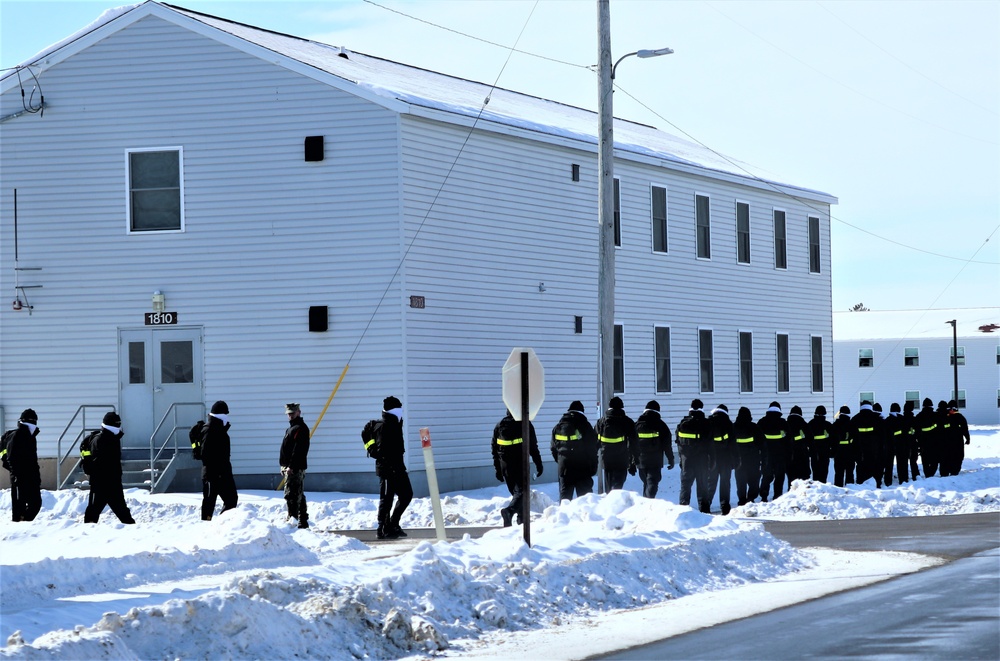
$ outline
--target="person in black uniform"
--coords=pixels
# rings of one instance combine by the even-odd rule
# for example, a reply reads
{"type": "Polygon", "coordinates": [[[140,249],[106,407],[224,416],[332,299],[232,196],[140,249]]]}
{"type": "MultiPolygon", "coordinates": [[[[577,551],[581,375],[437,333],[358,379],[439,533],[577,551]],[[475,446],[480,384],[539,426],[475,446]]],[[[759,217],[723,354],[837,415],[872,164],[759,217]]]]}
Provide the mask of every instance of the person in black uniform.
{"type": "Polygon", "coordinates": [[[737,498],[739,507],[752,502],[758,497],[759,491],[761,462],[759,433],[749,408],[744,406],[740,408],[733,426],[733,435],[735,439],[735,470],[737,498]]]}
{"type": "Polygon", "coordinates": [[[735,462],[735,439],[733,431],[733,424],[729,417],[728,408],[725,404],[719,404],[711,413],[708,418],[711,440],[710,459],[709,464],[708,497],[710,502],[718,488],[720,508],[722,515],[727,515],[731,509],[731,489],[732,473],[735,462]]]}
{"type": "Polygon", "coordinates": [[[413,490],[404,461],[405,445],[403,434],[402,403],[397,397],[389,396],[383,400],[383,408],[381,419],[368,422],[362,432],[369,455],[376,460],[376,473],[380,481],[380,496],[377,518],[378,524],[376,534],[378,539],[394,539],[407,536],[400,526],[401,517],[412,500],[413,490]]]}
{"type": "Polygon", "coordinates": [[[758,429],[762,437],[762,472],[760,490],[761,502],[767,502],[772,483],[774,488],[773,498],[776,499],[784,493],[784,485],[791,454],[791,441],[787,423],[783,417],[779,402],[773,401],[761,419],[757,423],[758,429]]]}
{"type": "Polygon", "coordinates": [[[856,482],[860,484],[871,478],[875,479],[877,488],[881,488],[882,484],[883,462],[880,450],[884,444],[883,437],[882,418],[873,408],[872,403],[866,400],[862,402],[860,410],[853,418],[852,439],[857,462],[856,473],[856,482]]]}
{"type": "Polygon", "coordinates": [[[886,487],[892,484],[893,465],[896,465],[898,483],[902,484],[908,481],[907,472],[907,459],[904,435],[903,418],[899,404],[894,402],[890,406],[889,416],[885,417],[883,423],[885,442],[885,451],[883,469],[883,483],[886,487]]]}
{"type": "Polygon", "coordinates": [[[839,487],[854,483],[854,451],[852,445],[852,425],[849,406],[842,405],[832,425],[833,440],[834,484],[839,487]]]}
{"type": "Polygon", "coordinates": [[[202,468],[203,497],[201,509],[202,520],[208,521],[212,520],[217,500],[220,496],[223,504],[220,514],[237,507],[238,497],[231,462],[231,443],[228,431],[231,426],[228,419],[229,409],[226,402],[221,400],[214,403],[211,408],[208,421],[202,428],[202,468]]]}
{"type": "Polygon", "coordinates": [[[948,475],[959,475],[964,459],[964,445],[968,445],[971,439],[966,418],[959,410],[955,399],[948,402],[948,409],[946,414],[947,426],[943,443],[943,452],[944,460],[947,464],[948,475]]]}
{"type": "Polygon", "coordinates": [[[820,405],[815,408],[814,416],[808,423],[808,432],[812,440],[810,444],[810,459],[812,476],[813,480],[825,483],[828,478],[830,457],[831,459],[833,437],[831,424],[826,418],[827,411],[824,405],[820,405]]]}
{"type": "Polygon", "coordinates": [[[304,493],[304,478],[307,467],[307,458],[310,442],[310,431],[301,416],[300,404],[290,403],[285,405],[285,411],[289,421],[289,426],[284,435],[279,452],[279,463],[285,483],[284,496],[287,506],[289,519],[298,519],[298,528],[308,528],[308,520],[307,505],[304,493]]]}
{"type": "Polygon", "coordinates": [[[122,476],[122,461],[121,440],[123,433],[120,416],[114,411],[105,414],[102,424],[102,432],[91,445],[92,466],[89,474],[90,480],[90,492],[84,518],[85,523],[98,523],[99,517],[107,505],[123,524],[136,524],[124,498],[122,476]]]}
{"type": "Polygon", "coordinates": [[[658,492],[658,486],[661,480],[664,456],[666,455],[668,470],[674,468],[674,457],[672,449],[672,439],[670,429],[662,419],[660,413],[660,407],[657,401],[652,400],[647,403],[645,410],[638,418],[635,423],[637,439],[637,460],[636,465],[639,476],[643,483],[643,496],[647,498],[655,498],[658,492]]]}
{"type": "MultiPolygon", "coordinates": [[[[515,420],[508,409],[505,415],[494,427],[491,448],[497,480],[505,483],[511,495],[511,500],[508,505],[500,510],[504,527],[510,527],[515,516],[519,525],[523,522],[523,503],[524,493],[528,486],[524,484],[523,431],[523,422],[515,420]]],[[[533,425],[529,420],[529,454],[535,465],[537,477],[543,473],[543,466],[533,425]]]]}
{"type": "Polygon", "coordinates": [[[33,521],[42,507],[40,470],[37,453],[37,436],[40,431],[37,426],[37,413],[32,409],[28,408],[21,413],[16,430],[8,442],[6,449],[11,481],[12,518],[14,522],[33,521]]]}
{"type": "Polygon", "coordinates": [[[700,511],[710,513],[711,495],[708,490],[711,434],[703,409],[703,402],[699,399],[693,399],[688,414],[679,423],[676,431],[680,469],[680,488],[678,497],[679,505],[690,506],[691,492],[693,486],[700,511]]]}
{"type": "Polygon", "coordinates": [[[810,450],[812,439],[808,429],[808,423],[803,419],[801,406],[795,405],[790,408],[789,415],[786,420],[789,430],[791,451],[788,475],[788,485],[790,490],[792,480],[808,480],[811,474],[810,459],[810,450]]]}
{"type": "Polygon", "coordinates": [[[940,434],[943,421],[933,407],[933,401],[929,398],[924,398],[920,412],[915,415],[914,426],[925,478],[932,477],[937,472],[940,458],[940,434]]]}
{"type": "Polygon", "coordinates": [[[598,462],[598,444],[596,432],[584,414],[584,405],[577,400],[571,403],[567,412],[563,414],[552,430],[551,451],[553,458],[557,463],[557,468],[560,500],[570,500],[575,496],[581,496],[593,492],[593,477],[597,474],[598,462]]]}
{"type": "Polygon", "coordinates": [[[634,421],[625,414],[623,401],[615,395],[610,401],[605,416],[600,419],[596,426],[604,475],[604,492],[607,493],[614,489],[622,489],[628,473],[635,474],[636,458],[636,437],[634,421]]]}
{"type": "Polygon", "coordinates": [[[919,447],[917,439],[914,409],[914,402],[909,400],[905,402],[903,409],[903,421],[904,439],[909,465],[909,476],[914,482],[919,476],[918,464],[919,454],[919,447]]]}

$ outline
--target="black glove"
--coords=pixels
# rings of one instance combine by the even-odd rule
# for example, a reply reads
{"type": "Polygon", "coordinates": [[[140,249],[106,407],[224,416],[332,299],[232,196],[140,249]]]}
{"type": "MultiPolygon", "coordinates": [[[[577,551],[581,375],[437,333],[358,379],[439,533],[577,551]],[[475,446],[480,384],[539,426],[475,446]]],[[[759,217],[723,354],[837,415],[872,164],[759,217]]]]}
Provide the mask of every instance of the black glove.
{"type": "Polygon", "coordinates": [[[539,462],[535,464],[536,470],[536,477],[540,477],[543,473],[543,463],[539,462]]]}
{"type": "Polygon", "coordinates": [[[501,470],[497,469],[496,472],[496,479],[500,482],[504,482],[504,478],[502,473],[501,470]]]}
{"type": "Polygon", "coordinates": [[[668,470],[672,470],[674,467],[674,463],[673,461],[669,461],[668,464],[668,470]]]}
{"type": "Polygon", "coordinates": [[[630,465],[628,469],[628,473],[633,476],[636,475],[636,466],[634,465],[630,465]]]}

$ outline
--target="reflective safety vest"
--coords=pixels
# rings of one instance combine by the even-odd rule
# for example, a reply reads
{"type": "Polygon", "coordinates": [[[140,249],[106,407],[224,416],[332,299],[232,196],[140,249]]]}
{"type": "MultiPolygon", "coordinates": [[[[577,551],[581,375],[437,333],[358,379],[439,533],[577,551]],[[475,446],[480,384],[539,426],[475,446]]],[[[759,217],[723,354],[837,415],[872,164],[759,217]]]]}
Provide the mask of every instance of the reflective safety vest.
{"type": "MultiPolygon", "coordinates": [[[[365,449],[367,450],[375,443],[375,439],[371,439],[367,441],[364,444],[365,449]]],[[[194,448],[196,444],[192,443],[192,448],[194,448]]]]}
{"type": "Polygon", "coordinates": [[[638,438],[643,439],[655,439],[659,438],[659,432],[638,432],[638,438]]]}
{"type": "Polygon", "coordinates": [[[497,439],[497,445],[507,446],[519,444],[523,442],[523,438],[518,438],[510,440],[497,439]]]}
{"type": "Polygon", "coordinates": [[[736,443],[740,443],[742,444],[747,443],[751,443],[755,440],[753,436],[749,437],[742,437],[744,438],[738,437],[736,439],[736,443]]]}
{"type": "Polygon", "coordinates": [[[606,443],[620,443],[625,441],[625,436],[619,437],[607,437],[603,436],[599,436],[599,441],[606,443]]]}
{"type": "Polygon", "coordinates": [[[729,439],[729,433],[725,433],[720,436],[716,436],[714,437],[714,441],[719,442],[721,442],[729,439]]]}
{"type": "Polygon", "coordinates": [[[582,438],[582,434],[577,430],[573,435],[569,436],[561,434],[555,434],[554,436],[555,440],[560,441],[580,440],[582,438]]]}
{"type": "Polygon", "coordinates": [[[699,434],[690,432],[678,431],[676,436],[679,438],[687,439],[692,441],[697,440],[700,436],[699,434]]]}

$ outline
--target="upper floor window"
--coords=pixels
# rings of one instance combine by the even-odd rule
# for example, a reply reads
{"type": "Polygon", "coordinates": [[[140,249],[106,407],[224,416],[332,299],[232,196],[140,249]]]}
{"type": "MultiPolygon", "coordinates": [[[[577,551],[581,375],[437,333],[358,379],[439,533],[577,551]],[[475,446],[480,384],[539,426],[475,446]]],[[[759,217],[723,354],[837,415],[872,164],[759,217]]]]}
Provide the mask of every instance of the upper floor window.
{"type": "Polygon", "coordinates": [[[651,217],[653,244],[653,252],[668,252],[667,229],[667,192],[666,188],[657,186],[651,186],[651,217]]]}
{"type": "Polygon", "coordinates": [[[621,207],[620,180],[615,177],[613,184],[613,211],[614,235],[615,247],[621,247],[621,207]]]}
{"type": "Polygon", "coordinates": [[[671,348],[670,327],[656,327],[654,333],[656,369],[656,391],[659,393],[668,393],[672,391],[671,376],[671,348]]]}
{"type": "Polygon", "coordinates": [[[876,403],[875,402],[875,391],[860,391],[858,405],[860,406],[866,401],[872,404],[876,403]]]}
{"type": "Polygon", "coordinates": [[[915,347],[911,347],[909,348],[904,348],[904,366],[919,366],[919,349],[915,347]]]}
{"type": "Polygon", "coordinates": [[[904,402],[911,403],[912,408],[915,410],[920,410],[921,406],[921,399],[919,390],[906,390],[905,393],[905,397],[904,402]]]}
{"type": "Polygon", "coordinates": [[[711,259],[711,247],[710,210],[709,197],[702,195],[696,195],[696,220],[697,258],[711,259]]]}
{"type": "MultiPolygon", "coordinates": [[[[961,366],[966,364],[965,359],[965,346],[957,346],[957,365],[961,366]]],[[[956,365],[956,355],[955,353],[956,347],[952,346],[949,350],[950,354],[950,365],[956,365]]]]}
{"type": "Polygon", "coordinates": [[[774,226],[774,260],[775,268],[780,269],[787,269],[786,240],[786,225],[785,212],[780,210],[774,210],[773,214],[774,226]]]}
{"type": "Polygon", "coordinates": [[[959,388],[957,398],[955,395],[955,391],[951,390],[952,395],[951,399],[955,401],[958,408],[966,408],[966,390],[959,388]]]}
{"type": "Polygon", "coordinates": [[[821,273],[820,230],[819,218],[813,217],[808,217],[809,263],[810,273],[821,273]]]}
{"type": "Polygon", "coordinates": [[[737,258],[738,263],[750,264],[750,221],[749,204],[744,202],[736,202],[737,258]]]}
{"type": "Polygon", "coordinates": [[[613,382],[613,389],[615,393],[623,393],[625,389],[624,378],[623,329],[623,325],[614,325],[614,351],[613,363],[614,367],[613,382]]]}
{"type": "Polygon", "coordinates": [[[823,346],[822,337],[814,335],[811,340],[812,386],[812,392],[824,392],[823,371],[823,346]]]}
{"type": "Polygon", "coordinates": [[[998,346],[996,352],[997,352],[996,361],[999,366],[1000,364],[1000,346],[998,346]]]}
{"type": "Polygon", "coordinates": [[[790,373],[789,350],[789,339],[787,334],[777,334],[776,339],[777,390],[779,392],[790,392],[790,373]]]}
{"type": "Polygon", "coordinates": [[[859,349],[859,367],[873,367],[873,349],[859,349]]]}
{"type": "Polygon", "coordinates": [[[128,214],[130,232],[168,231],[179,231],[183,229],[182,176],[181,148],[137,150],[127,152],[127,170],[129,201],[128,214]]]}
{"type": "Polygon", "coordinates": [[[753,365],[752,332],[739,332],[739,350],[740,372],[740,393],[746,393],[753,392],[753,365]]]}

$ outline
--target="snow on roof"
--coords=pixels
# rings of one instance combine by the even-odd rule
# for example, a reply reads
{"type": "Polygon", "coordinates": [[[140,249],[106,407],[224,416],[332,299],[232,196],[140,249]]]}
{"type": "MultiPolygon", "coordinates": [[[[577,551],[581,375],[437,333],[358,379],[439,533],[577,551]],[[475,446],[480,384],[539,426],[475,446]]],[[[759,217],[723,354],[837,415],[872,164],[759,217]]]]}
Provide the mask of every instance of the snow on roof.
{"type": "MultiPolygon", "coordinates": [[[[305,39],[262,29],[170,5],[148,2],[107,11],[92,24],[29,60],[34,62],[63,46],[97,29],[136,8],[150,6],[178,14],[341,79],[381,98],[527,130],[543,134],[596,144],[598,129],[597,114],[591,111],[544,99],[383,59],[305,39]]],[[[667,167],[693,168],[779,186],[791,193],[836,204],[836,198],[826,193],[757,177],[750,166],[722,155],[706,147],[648,126],[616,119],[614,129],[616,149],[642,156],[662,160],[667,167]]]]}
{"type": "Polygon", "coordinates": [[[1000,307],[985,307],[979,308],[914,310],[848,312],[833,312],[833,341],[849,341],[865,339],[896,339],[905,338],[920,339],[953,338],[953,331],[949,321],[956,320],[958,336],[963,338],[985,336],[997,337],[1000,342],[1000,327],[989,334],[978,329],[982,326],[1000,325],[1000,307]]]}

